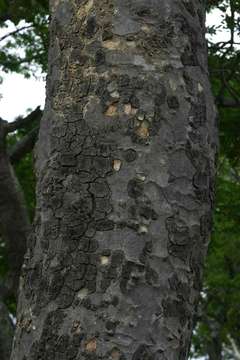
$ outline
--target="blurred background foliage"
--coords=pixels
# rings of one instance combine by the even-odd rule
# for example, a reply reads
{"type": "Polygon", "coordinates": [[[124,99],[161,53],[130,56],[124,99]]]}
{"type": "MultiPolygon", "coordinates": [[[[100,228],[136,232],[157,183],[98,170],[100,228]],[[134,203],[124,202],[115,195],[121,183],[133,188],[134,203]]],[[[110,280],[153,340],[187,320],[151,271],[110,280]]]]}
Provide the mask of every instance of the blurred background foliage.
{"type": "MultiPolygon", "coordinates": [[[[192,357],[201,356],[210,360],[233,359],[239,359],[240,345],[240,182],[240,81],[240,0],[207,0],[208,12],[218,10],[221,17],[221,24],[212,25],[208,28],[209,68],[212,86],[219,112],[220,146],[213,234],[205,270],[204,282],[192,345],[192,357]],[[229,33],[229,40],[217,42],[210,40],[214,35],[224,31],[229,33]]],[[[11,21],[15,26],[15,30],[0,39],[0,67],[1,71],[22,73],[27,77],[34,75],[36,69],[46,72],[47,66],[48,28],[49,17],[48,12],[48,0],[0,0],[0,27],[6,27],[11,21]]],[[[33,171],[33,156],[31,152],[15,165],[15,170],[24,192],[31,219],[33,218],[35,203],[35,179],[33,171]]],[[[4,246],[1,241],[0,246],[0,275],[4,276],[7,265],[5,261],[4,246]]],[[[27,133],[30,129],[26,128],[16,132],[8,138],[9,144],[13,144],[27,133]]],[[[8,305],[14,312],[14,301],[8,305]]]]}
{"type": "Polygon", "coordinates": [[[34,74],[34,71],[40,67],[43,72],[46,72],[47,68],[48,34],[48,24],[49,20],[48,9],[48,0],[0,0],[0,27],[7,27],[10,21],[16,26],[15,30],[0,39],[0,65],[2,70],[6,72],[14,72],[21,73],[28,77],[34,74]]]}

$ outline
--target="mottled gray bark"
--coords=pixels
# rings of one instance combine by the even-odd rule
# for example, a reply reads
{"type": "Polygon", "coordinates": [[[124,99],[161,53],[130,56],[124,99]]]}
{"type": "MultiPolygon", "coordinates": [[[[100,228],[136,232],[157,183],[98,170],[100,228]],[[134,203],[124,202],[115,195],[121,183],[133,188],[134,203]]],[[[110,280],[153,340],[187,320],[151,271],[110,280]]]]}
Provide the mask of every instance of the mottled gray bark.
{"type": "Polygon", "coordinates": [[[11,360],[93,359],[136,360],[187,360],[195,308],[198,300],[203,263],[210,234],[217,136],[215,124],[215,112],[207,72],[207,56],[204,35],[204,11],[202,1],[164,0],[88,0],[52,1],[51,43],[49,54],[49,70],[45,111],[40,131],[37,159],[38,184],[37,189],[37,211],[30,249],[24,267],[21,296],[19,301],[17,330],[11,360]]]}

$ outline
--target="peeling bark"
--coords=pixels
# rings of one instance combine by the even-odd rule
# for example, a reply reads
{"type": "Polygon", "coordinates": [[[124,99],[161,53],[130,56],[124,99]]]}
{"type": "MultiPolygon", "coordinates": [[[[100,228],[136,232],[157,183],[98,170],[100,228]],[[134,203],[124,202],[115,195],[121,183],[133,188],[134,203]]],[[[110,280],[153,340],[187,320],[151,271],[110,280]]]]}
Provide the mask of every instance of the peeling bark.
{"type": "Polygon", "coordinates": [[[215,120],[215,110],[208,80],[206,47],[204,36],[204,11],[202,1],[137,0],[65,1],[51,1],[52,16],[47,97],[37,150],[37,211],[32,239],[24,267],[21,294],[18,307],[17,330],[11,360],[65,359],[164,360],[187,360],[192,330],[193,318],[200,290],[202,270],[211,228],[217,135],[215,120]]]}

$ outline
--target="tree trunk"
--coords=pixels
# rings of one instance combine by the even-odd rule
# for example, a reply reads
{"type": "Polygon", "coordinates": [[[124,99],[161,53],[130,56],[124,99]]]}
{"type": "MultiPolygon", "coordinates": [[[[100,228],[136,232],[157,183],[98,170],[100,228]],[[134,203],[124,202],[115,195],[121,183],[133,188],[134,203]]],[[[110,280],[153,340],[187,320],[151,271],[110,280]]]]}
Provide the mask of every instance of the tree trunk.
{"type": "Polygon", "coordinates": [[[223,359],[222,354],[222,340],[219,335],[219,337],[216,336],[212,338],[211,343],[210,341],[207,345],[207,349],[208,359],[211,360],[221,360],[223,359]]]}
{"type": "Polygon", "coordinates": [[[30,230],[30,222],[28,216],[23,194],[9,159],[6,146],[6,137],[7,133],[6,129],[7,123],[0,119],[0,229],[1,245],[5,245],[8,267],[8,271],[4,278],[0,280],[0,356],[1,360],[7,360],[10,358],[14,327],[10,319],[8,309],[5,304],[7,298],[17,297],[21,268],[26,248],[27,237],[30,230]]]}
{"type": "Polygon", "coordinates": [[[207,324],[211,333],[210,334],[210,339],[204,344],[206,347],[206,353],[208,356],[208,360],[222,360],[223,358],[223,353],[222,355],[223,349],[223,345],[222,347],[223,342],[221,336],[221,330],[219,324],[210,319],[208,319],[207,324]]]}
{"type": "Polygon", "coordinates": [[[6,141],[8,134],[20,129],[30,123],[36,122],[42,116],[42,112],[39,107],[24,118],[19,118],[10,123],[0,118],[0,228],[1,246],[5,246],[8,270],[0,281],[0,346],[1,360],[7,360],[10,358],[12,341],[14,332],[14,327],[9,316],[8,308],[5,305],[7,300],[17,298],[19,283],[19,279],[27,244],[27,239],[31,227],[26,205],[24,195],[13,168],[12,163],[19,161],[33,148],[35,140],[37,136],[38,128],[35,128],[19,141],[13,147],[9,149],[6,141]]]}
{"type": "Polygon", "coordinates": [[[201,284],[201,274],[210,232],[217,137],[214,106],[210,89],[207,70],[207,55],[204,37],[204,11],[202,1],[164,0],[95,0],[51,1],[52,20],[50,29],[51,39],[46,103],[37,150],[37,211],[30,249],[24,267],[21,292],[18,308],[18,323],[11,360],[83,359],[146,360],[180,360],[187,359],[191,337],[193,318],[201,284]]]}
{"type": "MultiPolygon", "coordinates": [[[[24,256],[26,249],[26,243],[30,228],[30,223],[25,203],[25,199],[13,169],[7,152],[6,141],[6,123],[0,119],[0,233],[4,242],[8,259],[9,271],[5,280],[5,286],[9,294],[16,296],[17,294],[19,283],[19,278],[24,256]]],[[[0,292],[0,296],[5,297],[0,292]]]]}

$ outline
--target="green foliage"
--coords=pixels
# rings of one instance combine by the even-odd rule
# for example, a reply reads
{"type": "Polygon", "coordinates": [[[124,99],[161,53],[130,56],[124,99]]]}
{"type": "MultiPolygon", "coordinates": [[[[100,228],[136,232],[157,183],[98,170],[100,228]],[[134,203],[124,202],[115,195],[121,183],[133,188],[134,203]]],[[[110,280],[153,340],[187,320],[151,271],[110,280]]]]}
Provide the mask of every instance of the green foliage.
{"type": "Polygon", "coordinates": [[[240,215],[240,142],[239,121],[240,99],[240,52],[238,42],[240,18],[240,0],[220,1],[208,1],[212,8],[217,8],[222,11],[222,22],[220,27],[214,26],[210,29],[212,34],[216,33],[222,29],[226,29],[229,33],[229,42],[209,43],[209,64],[212,86],[218,105],[219,114],[220,150],[216,194],[216,202],[214,218],[214,229],[207,260],[204,279],[204,284],[200,308],[200,314],[193,338],[194,355],[207,356],[213,347],[222,349],[223,359],[233,359],[232,355],[228,356],[226,351],[231,347],[229,335],[240,349],[240,251],[240,215]]]}
{"type": "Polygon", "coordinates": [[[9,31],[9,37],[7,34],[0,39],[0,66],[4,72],[12,71],[23,74],[28,77],[35,73],[39,67],[45,73],[47,69],[48,32],[48,24],[49,20],[48,11],[48,0],[22,0],[10,1],[0,0],[0,27],[6,27],[6,20],[10,20],[15,25],[13,31],[9,31]]]}
{"type": "Polygon", "coordinates": [[[216,333],[220,337],[222,344],[228,345],[228,336],[230,335],[240,346],[240,309],[239,305],[240,299],[240,253],[238,250],[240,246],[240,218],[239,214],[240,204],[240,182],[226,158],[221,158],[219,174],[217,182],[217,201],[214,219],[214,229],[209,251],[205,272],[203,295],[201,301],[201,315],[194,338],[195,351],[199,355],[203,355],[207,353],[209,343],[211,343],[216,333]]]}
{"type": "Polygon", "coordinates": [[[0,21],[5,22],[3,21],[10,20],[17,25],[19,21],[24,20],[27,22],[34,22],[35,16],[38,15],[45,15],[48,11],[48,0],[16,0],[12,1],[6,0],[0,0],[0,21]]]}
{"type": "Polygon", "coordinates": [[[220,109],[219,113],[221,121],[220,122],[220,133],[221,153],[225,155],[228,158],[229,162],[234,169],[239,167],[240,159],[240,147],[239,114],[239,109],[231,109],[231,111],[224,109],[220,109]]]}

